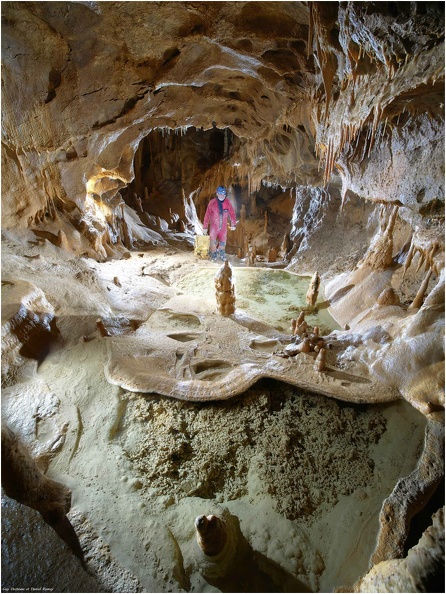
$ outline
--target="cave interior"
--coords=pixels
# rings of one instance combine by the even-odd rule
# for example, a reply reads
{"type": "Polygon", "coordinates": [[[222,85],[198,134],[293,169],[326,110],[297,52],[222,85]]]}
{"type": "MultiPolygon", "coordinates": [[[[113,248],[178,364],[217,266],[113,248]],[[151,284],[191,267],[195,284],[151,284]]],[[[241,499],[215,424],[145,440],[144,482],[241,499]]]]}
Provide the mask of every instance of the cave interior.
{"type": "Polygon", "coordinates": [[[130,592],[444,592],[444,2],[204,2],[2,1],[2,591],[130,592]],[[209,203],[222,185],[237,221],[227,226],[226,256],[210,260],[204,220],[209,203]]]}

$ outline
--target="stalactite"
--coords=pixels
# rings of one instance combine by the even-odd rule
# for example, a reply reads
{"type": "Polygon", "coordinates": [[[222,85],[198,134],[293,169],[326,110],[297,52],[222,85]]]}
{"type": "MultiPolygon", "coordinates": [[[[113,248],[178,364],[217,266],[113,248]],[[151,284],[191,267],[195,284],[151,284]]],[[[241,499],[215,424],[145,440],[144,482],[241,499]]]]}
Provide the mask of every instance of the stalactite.
{"type": "Polygon", "coordinates": [[[326,158],[324,176],[324,187],[328,182],[333,169],[334,157],[334,149],[333,142],[330,138],[328,145],[326,153],[326,158]]]}
{"type": "Polygon", "coordinates": [[[310,2],[308,6],[309,6],[309,11],[308,32],[307,55],[307,59],[310,59],[310,57],[312,53],[313,39],[314,31],[314,7],[312,2],[310,2]]]}
{"type": "Polygon", "coordinates": [[[403,278],[404,280],[405,275],[411,264],[415,251],[415,244],[413,236],[412,238],[409,250],[406,257],[405,264],[404,262],[403,278]]]}
{"type": "Polygon", "coordinates": [[[427,290],[428,284],[433,270],[429,270],[421,284],[419,289],[413,301],[409,306],[408,309],[417,309],[421,307],[423,303],[425,294],[427,290]]]}
{"type": "Polygon", "coordinates": [[[420,270],[422,266],[425,261],[424,253],[421,251],[419,251],[420,257],[419,255],[419,260],[416,269],[416,274],[420,270]]]}
{"type": "Polygon", "coordinates": [[[371,151],[373,147],[376,135],[376,133],[380,119],[381,109],[379,105],[374,106],[374,112],[372,124],[370,130],[370,137],[367,156],[370,157],[371,151]]]}
{"type": "Polygon", "coordinates": [[[341,193],[341,205],[340,209],[342,213],[344,206],[347,194],[348,189],[348,185],[346,183],[344,187],[344,179],[341,193]]]}
{"type": "Polygon", "coordinates": [[[437,243],[433,243],[427,253],[426,260],[425,273],[429,268],[433,269],[434,265],[434,257],[438,250],[439,250],[439,246],[437,243]]]}
{"type": "Polygon", "coordinates": [[[223,157],[226,158],[228,157],[228,130],[229,129],[225,128],[224,133],[224,144],[223,157]]]}

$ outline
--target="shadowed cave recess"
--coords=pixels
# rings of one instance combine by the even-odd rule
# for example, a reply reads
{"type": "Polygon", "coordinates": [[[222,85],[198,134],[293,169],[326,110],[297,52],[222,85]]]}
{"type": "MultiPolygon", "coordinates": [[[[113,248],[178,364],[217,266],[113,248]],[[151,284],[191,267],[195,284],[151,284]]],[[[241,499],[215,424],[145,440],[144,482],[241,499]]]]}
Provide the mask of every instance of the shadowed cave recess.
{"type": "Polygon", "coordinates": [[[2,591],[113,592],[444,592],[444,2],[21,2],[2,3],[2,591]],[[238,223],[227,232],[226,260],[211,261],[199,248],[206,209],[218,186],[225,186],[238,223]]]}

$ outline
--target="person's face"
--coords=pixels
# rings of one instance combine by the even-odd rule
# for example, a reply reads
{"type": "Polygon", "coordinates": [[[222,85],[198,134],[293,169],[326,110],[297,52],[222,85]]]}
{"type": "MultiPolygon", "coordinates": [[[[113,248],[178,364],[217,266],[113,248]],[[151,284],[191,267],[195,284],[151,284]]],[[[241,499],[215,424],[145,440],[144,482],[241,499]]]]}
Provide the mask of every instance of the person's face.
{"type": "Polygon", "coordinates": [[[225,199],[226,195],[223,193],[221,193],[217,192],[217,198],[221,201],[223,201],[225,199]]]}

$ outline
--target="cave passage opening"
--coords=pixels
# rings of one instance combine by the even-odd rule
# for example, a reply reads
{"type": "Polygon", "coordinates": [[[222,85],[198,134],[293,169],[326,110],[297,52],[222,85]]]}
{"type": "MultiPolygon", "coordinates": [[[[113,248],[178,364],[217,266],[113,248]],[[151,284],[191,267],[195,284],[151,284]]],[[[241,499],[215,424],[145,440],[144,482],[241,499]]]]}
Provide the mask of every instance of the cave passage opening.
{"type": "Polygon", "coordinates": [[[278,252],[284,237],[289,232],[294,202],[291,189],[275,186],[265,181],[255,192],[250,189],[249,168],[234,161],[233,154],[243,145],[244,140],[238,137],[228,128],[219,129],[213,121],[211,128],[207,129],[188,126],[174,129],[168,128],[157,128],[150,131],[141,141],[134,155],[133,164],[134,177],[132,181],[118,190],[126,205],[135,210],[144,225],[152,226],[154,223],[163,231],[193,235],[203,220],[208,202],[214,196],[217,185],[225,185],[239,224],[243,223],[246,233],[228,234],[228,253],[237,254],[240,247],[244,252],[245,235],[251,243],[256,243],[257,253],[266,255],[269,248],[274,247],[278,252]]]}

